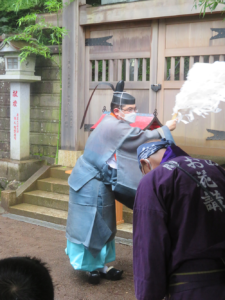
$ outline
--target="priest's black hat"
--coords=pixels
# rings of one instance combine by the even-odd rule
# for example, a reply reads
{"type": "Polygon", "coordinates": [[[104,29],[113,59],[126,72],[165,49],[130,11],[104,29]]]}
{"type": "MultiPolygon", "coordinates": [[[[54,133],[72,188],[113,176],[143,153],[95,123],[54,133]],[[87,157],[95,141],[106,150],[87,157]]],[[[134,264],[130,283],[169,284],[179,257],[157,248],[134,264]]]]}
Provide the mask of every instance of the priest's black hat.
{"type": "Polygon", "coordinates": [[[120,105],[118,106],[124,105],[135,104],[135,98],[129,94],[123,91],[124,89],[124,81],[122,80],[118,82],[116,86],[116,89],[114,89],[114,87],[111,83],[107,82],[100,82],[97,84],[90,97],[84,113],[81,124],[80,129],[83,127],[87,112],[94,93],[98,86],[101,85],[106,85],[110,86],[113,91],[114,91],[113,98],[111,102],[111,104],[120,105]]]}
{"type": "Polygon", "coordinates": [[[116,88],[113,95],[112,101],[111,103],[118,105],[127,105],[131,104],[131,105],[135,104],[135,98],[131,95],[123,91],[124,89],[124,81],[122,80],[117,83],[116,88]]]}

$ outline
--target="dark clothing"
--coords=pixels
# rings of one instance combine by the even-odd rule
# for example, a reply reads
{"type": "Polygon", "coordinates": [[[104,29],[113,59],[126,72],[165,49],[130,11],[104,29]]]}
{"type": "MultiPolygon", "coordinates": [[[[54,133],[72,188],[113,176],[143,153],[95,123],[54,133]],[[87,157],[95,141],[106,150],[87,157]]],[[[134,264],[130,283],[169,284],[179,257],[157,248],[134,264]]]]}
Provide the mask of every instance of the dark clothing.
{"type": "MultiPolygon", "coordinates": [[[[221,259],[197,259],[195,260],[188,260],[180,265],[170,277],[168,281],[168,294],[173,296],[178,295],[187,291],[194,290],[220,284],[224,285],[225,281],[225,265],[221,259]]],[[[169,295],[167,299],[170,299],[169,295]]],[[[224,299],[223,297],[219,299],[224,299]]]]}
{"type": "Polygon", "coordinates": [[[173,146],[169,146],[164,154],[163,158],[162,159],[161,164],[162,164],[174,158],[181,156],[190,156],[180,148],[174,145],[173,146]]]}
{"type": "Polygon", "coordinates": [[[134,203],[135,197],[125,195],[120,193],[114,192],[115,198],[116,200],[129,208],[133,210],[134,203]]]}
{"type": "MultiPolygon", "coordinates": [[[[180,170],[168,164],[163,164],[143,177],[138,187],[134,207],[134,241],[134,276],[136,296],[138,300],[162,300],[168,292],[169,282],[173,274],[189,261],[206,259],[209,261],[204,263],[204,269],[199,271],[212,270],[211,262],[225,258],[225,215],[218,206],[196,183],[180,170]]],[[[185,155],[182,150],[175,146],[173,149],[167,148],[162,162],[169,161],[179,165],[190,173],[208,189],[225,206],[225,171],[216,164],[210,161],[195,159],[185,155]]],[[[172,293],[170,300],[186,299],[199,300],[225,299],[225,279],[224,285],[217,288],[221,292],[217,296],[216,282],[212,282],[212,286],[203,287],[172,293]]],[[[190,281],[197,281],[194,277],[190,281]]],[[[220,268],[223,268],[222,262],[220,268]]]]}
{"type": "MultiPolygon", "coordinates": [[[[170,298],[167,299],[172,300],[221,300],[225,299],[225,286],[220,284],[216,284],[218,285],[213,285],[206,287],[196,289],[188,290],[186,291],[173,294],[170,298]]],[[[152,299],[150,298],[145,298],[148,299],[152,299]]]]}

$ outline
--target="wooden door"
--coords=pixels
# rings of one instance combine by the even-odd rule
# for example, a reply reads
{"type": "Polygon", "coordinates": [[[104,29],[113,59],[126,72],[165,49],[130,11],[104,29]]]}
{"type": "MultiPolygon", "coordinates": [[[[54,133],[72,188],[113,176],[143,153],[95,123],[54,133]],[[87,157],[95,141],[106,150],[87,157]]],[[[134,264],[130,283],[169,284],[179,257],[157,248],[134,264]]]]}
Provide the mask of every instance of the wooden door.
{"type": "MultiPolygon", "coordinates": [[[[150,71],[150,63],[152,36],[152,30],[151,21],[141,22],[134,22],[93,26],[86,28],[86,38],[90,43],[97,42],[102,43],[102,40],[95,40],[99,38],[109,37],[106,41],[109,45],[105,45],[86,46],[86,64],[85,69],[87,81],[85,93],[85,101],[87,102],[94,88],[101,81],[111,82],[115,87],[118,80],[125,80],[125,91],[131,94],[136,98],[136,103],[140,113],[154,113],[151,111],[150,90],[150,73],[153,74],[152,70],[150,71]]],[[[100,86],[96,91],[93,97],[86,120],[85,124],[94,124],[100,117],[104,106],[109,112],[110,108],[110,103],[113,96],[113,92],[108,86],[100,86]]],[[[116,208],[117,224],[123,223],[123,205],[116,201],[116,208]]],[[[86,132],[86,140],[90,133],[86,132]]]]}
{"type": "MultiPolygon", "coordinates": [[[[171,118],[176,96],[179,92],[186,78],[188,70],[192,67],[193,64],[199,62],[212,63],[217,60],[224,61],[225,49],[225,38],[214,38],[218,34],[212,29],[217,28],[225,29],[225,24],[221,17],[210,16],[204,19],[194,18],[183,18],[160,20],[159,27],[158,60],[158,83],[162,83],[162,89],[157,96],[157,104],[160,120],[166,121],[171,118]]],[[[225,103],[220,103],[221,112],[217,114],[212,113],[205,119],[199,116],[195,115],[195,121],[186,125],[181,122],[173,133],[176,143],[189,153],[192,154],[212,156],[224,156],[225,145],[225,141],[213,140],[206,140],[206,138],[213,135],[207,132],[207,129],[220,130],[225,131],[225,124],[224,120],[225,114],[225,103]]]]}
{"type": "MultiPolygon", "coordinates": [[[[95,39],[105,37],[112,37],[106,40],[112,46],[105,46],[101,45],[95,46],[86,46],[86,77],[88,81],[86,88],[85,100],[86,102],[99,81],[106,81],[111,83],[115,86],[118,81],[122,79],[125,80],[125,90],[136,98],[137,105],[140,113],[149,113],[150,66],[151,26],[151,21],[143,22],[138,22],[92,26],[86,29],[86,39],[95,39]]],[[[102,110],[104,105],[109,112],[113,93],[109,87],[105,86],[100,86],[96,91],[93,97],[88,113],[86,124],[94,124],[102,114],[102,110]]]]}

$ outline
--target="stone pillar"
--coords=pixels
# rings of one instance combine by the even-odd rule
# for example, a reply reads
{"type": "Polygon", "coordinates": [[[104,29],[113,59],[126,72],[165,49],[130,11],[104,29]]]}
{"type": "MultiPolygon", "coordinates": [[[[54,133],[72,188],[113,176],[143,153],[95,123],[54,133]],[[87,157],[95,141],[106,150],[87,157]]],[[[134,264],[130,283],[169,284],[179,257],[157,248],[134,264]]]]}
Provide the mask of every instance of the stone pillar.
{"type": "Polygon", "coordinates": [[[21,160],[29,158],[30,152],[30,83],[12,82],[10,84],[10,158],[16,160],[21,160]]]}
{"type": "MultiPolygon", "coordinates": [[[[61,135],[61,149],[73,151],[78,150],[84,150],[84,129],[80,130],[80,125],[84,109],[84,85],[89,83],[85,81],[84,73],[85,71],[85,38],[84,29],[79,24],[79,5],[83,4],[79,0],[75,0],[69,5],[63,8],[63,25],[70,33],[63,39],[62,50],[62,112],[61,135]]],[[[65,4],[68,0],[64,0],[65,4]]]]}

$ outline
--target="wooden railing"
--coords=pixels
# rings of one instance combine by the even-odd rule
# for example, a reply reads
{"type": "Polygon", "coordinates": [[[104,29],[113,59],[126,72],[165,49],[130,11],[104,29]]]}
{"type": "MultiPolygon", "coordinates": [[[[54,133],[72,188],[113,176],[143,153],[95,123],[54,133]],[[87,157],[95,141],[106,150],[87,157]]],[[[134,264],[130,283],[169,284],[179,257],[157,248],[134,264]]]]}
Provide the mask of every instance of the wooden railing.
{"type": "Polygon", "coordinates": [[[142,58],[138,57],[138,58],[114,59],[90,60],[90,82],[108,81],[111,82],[123,79],[127,82],[148,82],[150,79],[150,58],[142,58]]]}
{"type": "Polygon", "coordinates": [[[188,71],[192,68],[193,64],[198,62],[203,63],[213,63],[216,61],[224,61],[225,59],[225,55],[223,54],[221,55],[204,55],[194,56],[166,57],[165,62],[165,80],[170,81],[174,81],[176,80],[181,81],[186,80],[187,75],[188,71]]]}

